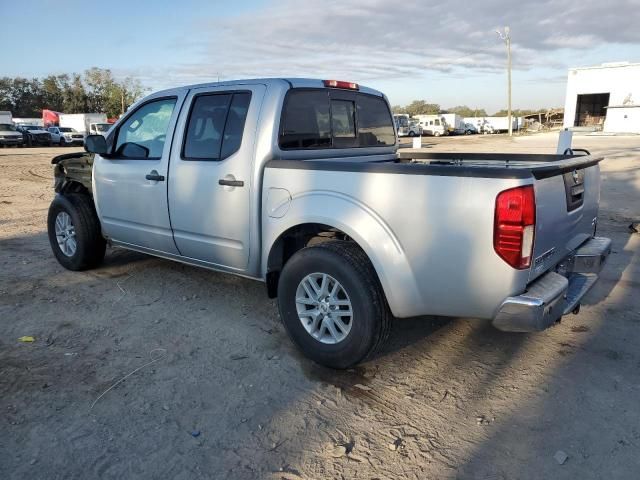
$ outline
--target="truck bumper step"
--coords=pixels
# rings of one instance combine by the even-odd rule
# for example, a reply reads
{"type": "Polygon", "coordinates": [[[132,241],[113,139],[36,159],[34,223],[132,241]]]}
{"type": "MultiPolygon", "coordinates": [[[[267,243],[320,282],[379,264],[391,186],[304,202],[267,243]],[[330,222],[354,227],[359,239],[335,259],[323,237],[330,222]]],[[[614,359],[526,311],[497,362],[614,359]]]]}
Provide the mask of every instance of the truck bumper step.
{"type": "Polygon", "coordinates": [[[516,332],[528,332],[544,330],[559,321],[561,317],[575,310],[586,293],[591,289],[598,279],[598,275],[611,251],[611,240],[603,237],[595,237],[586,242],[558,266],[558,272],[548,272],[528,286],[526,292],[520,295],[507,298],[502,304],[493,320],[493,325],[500,330],[516,332]]]}

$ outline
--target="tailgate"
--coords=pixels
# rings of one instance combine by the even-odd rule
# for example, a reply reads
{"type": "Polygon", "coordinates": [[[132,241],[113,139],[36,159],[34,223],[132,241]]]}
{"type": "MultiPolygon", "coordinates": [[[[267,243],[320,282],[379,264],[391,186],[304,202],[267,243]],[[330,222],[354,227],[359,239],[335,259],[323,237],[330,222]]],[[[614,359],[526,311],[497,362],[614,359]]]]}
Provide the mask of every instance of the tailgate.
{"type": "Polygon", "coordinates": [[[536,179],[534,184],[536,200],[536,225],[532,263],[529,279],[531,281],[555,266],[594,234],[596,226],[600,192],[600,179],[599,160],[589,156],[574,158],[548,167],[532,170],[536,179]]]}

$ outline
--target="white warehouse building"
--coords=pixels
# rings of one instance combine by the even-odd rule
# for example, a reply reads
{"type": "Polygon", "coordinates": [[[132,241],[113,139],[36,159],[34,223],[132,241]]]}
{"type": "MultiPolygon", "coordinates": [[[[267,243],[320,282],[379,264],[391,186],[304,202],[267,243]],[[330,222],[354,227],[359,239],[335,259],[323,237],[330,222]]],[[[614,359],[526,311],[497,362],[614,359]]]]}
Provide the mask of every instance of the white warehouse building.
{"type": "Polygon", "coordinates": [[[564,128],[570,128],[581,127],[613,133],[640,133],[640,63],[619,62],[621,63],[606,63],[598,66],[570,69],[568,75],[564,115],[564,128]]]}

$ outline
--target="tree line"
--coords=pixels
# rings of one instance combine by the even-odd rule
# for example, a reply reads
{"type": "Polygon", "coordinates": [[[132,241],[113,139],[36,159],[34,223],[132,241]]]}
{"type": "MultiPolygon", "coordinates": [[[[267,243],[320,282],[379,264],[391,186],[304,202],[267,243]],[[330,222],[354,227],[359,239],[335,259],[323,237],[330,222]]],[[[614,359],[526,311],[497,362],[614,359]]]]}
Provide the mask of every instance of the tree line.
{"type": "Polygon", "coordinates": [[[81,74],[74,73],[70,74],[50,75],[43,78],[0,77],[0,111],[11,111],[14,117],[41,117],[43,109],[67,113],[106,113],[109,118],[116,117],[125,112],[130,105],[143,96],[147,89],[136,79],[129,77],[117,81],[109,69],[102,69],[94,67],[81,74]]]}
{"type": "MultiPolygon", "coordinates": [[[[429,103],[424,100],[415,100],[405,106],[396,105],[392,107],[393,114],[406,114],[413,116],[423,114],[437,114],[454,113],[464,117],[482,117],[489,116],[485,109],[477,108],[472,108],[465,105],[442,109],[439,104],[433,103],[429,103]]],[[[548,109],[539,109],[535,110],[527,109],[517,109],[512,111],[512,116],[517,117],[537,113],[546,113],[548,109]]],[[[495,116],[507,116],[507,110],[500,110],[493,115],[495,116]]]]}

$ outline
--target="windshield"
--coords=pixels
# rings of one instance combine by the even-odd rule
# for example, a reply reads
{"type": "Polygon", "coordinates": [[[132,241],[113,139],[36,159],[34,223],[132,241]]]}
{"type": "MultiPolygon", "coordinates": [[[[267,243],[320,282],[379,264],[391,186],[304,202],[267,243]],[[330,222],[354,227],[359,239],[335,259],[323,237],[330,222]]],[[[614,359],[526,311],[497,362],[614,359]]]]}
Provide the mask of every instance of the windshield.
{"type": "Polygon", "coordinates": [[[74,134],[76,131],[76,130],[72,128],[66,127],[60,127],[59,130],[60,132],[67,133],[73,132],[74,134]]]}
{"type": "Polygon", "coordinates": [[[112,124],[105,123],[101,123],[95,125],[96,130],[101,133],[108,131],[111,128],[112,124]]]}
{"type": "Polygon", "coordinates": [[[35,130],[41,130],[42,128],[43,127],[35,126],[24,126],[25,129],[30,131],[35,130]]]}
{"type": "Polygon", "coordinates": [[[0,131],[16,131],[16,129],[14,125],[10,124],[0,124],[0,131]]]}

